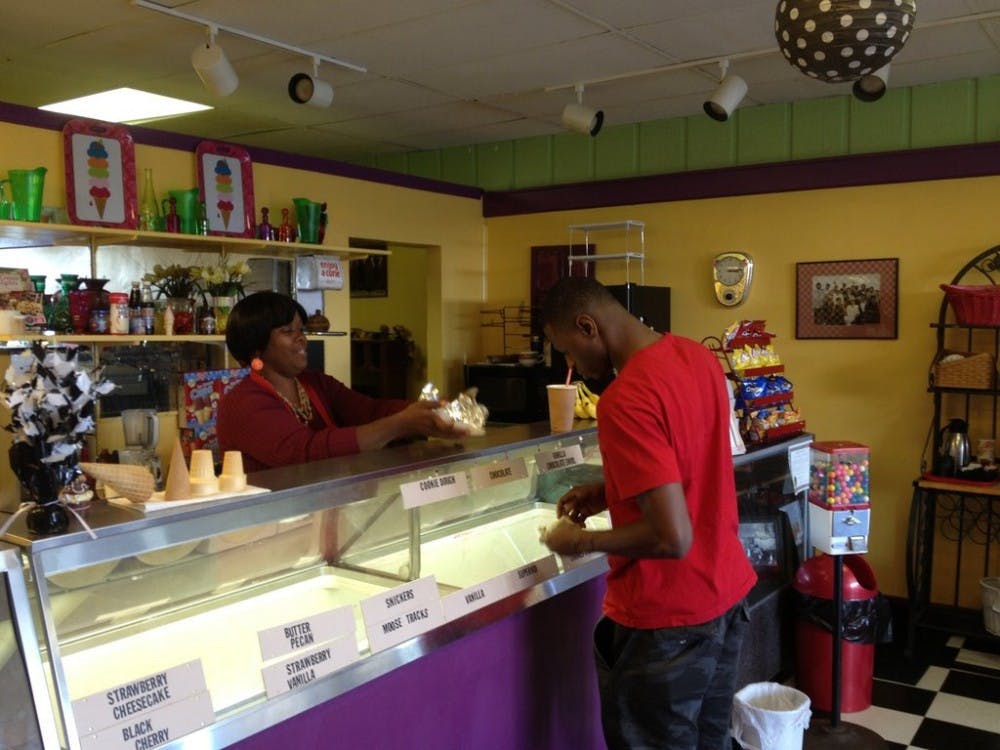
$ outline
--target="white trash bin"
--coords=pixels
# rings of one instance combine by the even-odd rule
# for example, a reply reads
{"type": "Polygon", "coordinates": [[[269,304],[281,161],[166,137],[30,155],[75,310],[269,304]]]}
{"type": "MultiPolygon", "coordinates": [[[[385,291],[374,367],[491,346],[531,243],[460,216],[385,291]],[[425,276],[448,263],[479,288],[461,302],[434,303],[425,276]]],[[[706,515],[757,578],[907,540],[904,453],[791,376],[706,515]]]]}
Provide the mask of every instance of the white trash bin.
{"type": "Polygon", "coordinates": [[[777,683],[764,682],[749,684],[735,694],[732,715],[732,736],[744,750],[801,750],[804,730],[808,727],[810,718],[810,699],[804,692],[777,683]]]}

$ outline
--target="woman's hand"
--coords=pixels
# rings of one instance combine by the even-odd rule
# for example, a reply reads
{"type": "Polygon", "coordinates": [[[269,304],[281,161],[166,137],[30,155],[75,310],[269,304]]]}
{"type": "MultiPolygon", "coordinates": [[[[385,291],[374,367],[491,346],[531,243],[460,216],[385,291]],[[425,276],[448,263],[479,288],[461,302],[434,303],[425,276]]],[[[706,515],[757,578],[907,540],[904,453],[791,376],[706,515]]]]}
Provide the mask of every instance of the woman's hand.
{"type": "Polygon", "coordinates": [[[394,441],[414,437],[434,437],[450,439],[456,439],[469,436],[467,426],[455,422],[441,413],[444,402],[425,400],[410,403],[407,407],[391,415],[357,427],[357,438],[361,451],[379,449],[394,441]]]}
{"type": "Polygon", "coordinates": [[[572,488],[560,498],[557,504],[557,518],[566,517],[578,525],[583,526],[587,518],[603,511],[607,507],[605,498],[603,481],[572,488]]]}
{"type": "Polygon", "coordinates": [[[469,429],[467,425],[456,422],[442,410],[448,405],[446,401],[421,400],[412,403],[404,410],[396,414],[393,418],[399,418],[406,426],[406,433],[400,437],[418,435],[427,437],[450,438],[459,438],[468,436],[469,429]]]}

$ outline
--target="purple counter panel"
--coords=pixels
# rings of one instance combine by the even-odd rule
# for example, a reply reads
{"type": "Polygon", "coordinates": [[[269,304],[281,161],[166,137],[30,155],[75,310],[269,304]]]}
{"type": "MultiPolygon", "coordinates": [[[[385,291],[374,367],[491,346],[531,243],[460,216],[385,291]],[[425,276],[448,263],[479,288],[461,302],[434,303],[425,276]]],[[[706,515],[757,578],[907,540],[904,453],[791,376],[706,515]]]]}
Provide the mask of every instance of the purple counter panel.
{"type": "Polygon", "coordinates": [[[602,575],[518,613],[503,619],[332,700],[234,745],[238,750],[304,750],[340,748],[363,750],[417,747],[438,750],[516,750],[532,748],[551,750],[596,750],[605,748],[600,727],[600,713],[592,651],[592,630],[598,619],[605,585],[602,575]]]}

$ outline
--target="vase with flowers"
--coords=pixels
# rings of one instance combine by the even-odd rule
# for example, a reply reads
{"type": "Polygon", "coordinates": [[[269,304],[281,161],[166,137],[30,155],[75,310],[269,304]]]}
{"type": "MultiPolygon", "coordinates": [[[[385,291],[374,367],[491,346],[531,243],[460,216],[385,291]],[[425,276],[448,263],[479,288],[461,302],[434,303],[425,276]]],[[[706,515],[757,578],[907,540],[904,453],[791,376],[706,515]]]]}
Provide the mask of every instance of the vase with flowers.
{"type": "Polygon", "coordinates": [[[145,274],[143,278],[156,292],[154,320],[154,331],[158,334],[179,335],[194,333],[194,296],[199,290],[195,274],[195,267],[176,264],[165,266],[157,264],[151,273],[145,274]],[[168,331],[167,320],[172,320],[171,330],[168,331]]]}
{"type": "Polygon", "coordinates": [[[67,507],[75,513],[91,499],[92,493],[79,468],[79,458],[85,436],[94,429],[95,399],[112,391],[117,386],[103,378],[103,369],[87,371],[79,367],[76,348],[68,347],[64,350],[37,346],[12,356],[4,377],[3,403],[10,411],[10,422],[3,428],[14,435],[9,454],[11,468],[23,487],[27,500],[9,522],[25,511],[27,528],[35,534],[59,533],[68,527],[67,507]]]}
{"type": "Polygon", "coordinates": [[[216,333],[225,333],[228,318],[232,308],[238,300],[245,296],[244,279],[250,271],[249,264],[244,260],[230,262],[229,255],[222,253],[216,265],[198,267],[193,270],[198,286],[205,300],[205,304],[213,309],[216,333]]]}

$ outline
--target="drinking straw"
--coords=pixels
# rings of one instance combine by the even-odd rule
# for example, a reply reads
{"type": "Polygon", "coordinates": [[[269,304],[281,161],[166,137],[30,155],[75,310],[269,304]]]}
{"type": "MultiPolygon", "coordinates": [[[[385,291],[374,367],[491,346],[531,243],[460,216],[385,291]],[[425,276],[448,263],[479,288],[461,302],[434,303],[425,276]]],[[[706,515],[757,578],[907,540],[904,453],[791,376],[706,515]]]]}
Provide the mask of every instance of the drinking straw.
{"type": "Polygon", "coordinates": [[[571,365],[568,369],[568,371],[565,385],[569,386],[571,384],[571,380],[573,373],[573,369],[571,365]]]}

